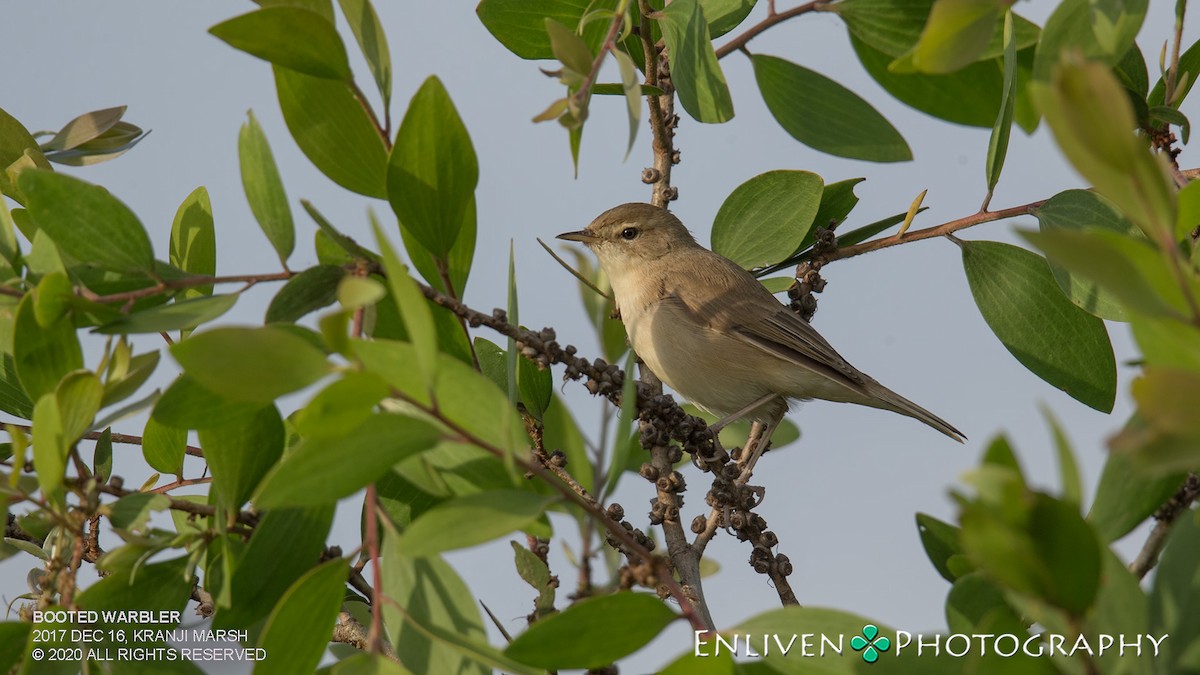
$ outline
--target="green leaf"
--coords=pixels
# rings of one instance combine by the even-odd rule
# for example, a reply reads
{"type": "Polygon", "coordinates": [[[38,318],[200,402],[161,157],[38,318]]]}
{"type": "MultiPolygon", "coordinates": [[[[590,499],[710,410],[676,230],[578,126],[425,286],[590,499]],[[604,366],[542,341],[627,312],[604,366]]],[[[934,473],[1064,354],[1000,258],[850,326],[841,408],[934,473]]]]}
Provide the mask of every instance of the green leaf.
{"type": "MultiPolygon", "coordinates": [[[[1090,229],[1102,229],[1128,236],[1141,238],[1136,227],[1126,219],[1111,202],[1093,191],[1076,189],[1062,192],[1054,196],[1036,210],[1041,232],[1070,231],[1086,231],[1090,229]]],[[[1118,297],[1103,289],[1099,284],[1067,269],[1051,260],[1051,269],[1057,283],[1071,301],[1088,312],[1101,318],[1118,321],[1128,321],[1128,316],[1118,297]]]]}
{"type": "Polygon", "coordinates": [[[37,168],[50,169],[50,164],[44,157],[37,142],[21,123],[4,110],[0,108],[0,174],[4,174],[3,169],[8,167],[29,152],[37,168]]]}
{"type": "Polygon", "coordinates": [[[181,476],[187,441],[187,429],[168,426],[151,416],[145,425],[142,441],[142,451],[147,463],[159,473],[181,476]]]}
{"type": "Polygon", "coordinates": [[[527,411],[537,420],[542,421],[545,413],[550,404],[553,393],[553,383],[550,368],[544,368],[528,358],[522,356],[518,358],[517,369],[517,381],[519,393],[527,411]]]}
{"type": "Polygon", "coordinates": [[[151,243],[142,224],[128,207],[103,188],[66,175],[40,170],[27,170],[20,173],[19,185],[26,198],[29,213],[40,229],[50,236],[64,253],[78,260],[121,272],[147,271],[154,269],[154,256],[151,243]]]}
{"type": "Polygon", "coordinates": [[[555,589],[558,584],[552,578],[547,564],[539,556],[529,549],[514,541],[510,541],[515,557],[515,566],[522,579],[538,592],[538,597],[535,601],[535,610],[542,615],[554,612],[555,589]]]}
{"type": "Polygon", "coordinates": [[[1078,505],[1083,504],[1083,488],[1077,463],[1069,441],[1057,420],[1047,405],[1042,407],[1043,414],[1050,428],[1054,439],[1062,486],[1061,494],[1064,501],[1078,505]]]}
{"type": "Polygon", "coordinates": [[[273,405],[262,409],[247,419],[198,431],[199,440],[213,478],[213,489],[223,507],[236,511],[248,500],[269,470],[282,454],[285,441],[285,429],[278,411],[273,405]]]}
{"type": "Polygon", "coordinates": [[[1103,543],[1111,543],[1126,535],[1151,515],[1175,493],[1187,475],[1182,472],[1156,477],[1137,470],[1127,455],[1114,452],[1108,454],[1099,481],[1093,503],[1087,517],[1103,543]]]}
{"type": "Polygon", "coordinates": [[[44,151],[54,150],[59,151],[73,149],[95,139],[111,129],[119,122],[126,110],[126,105],[94,111],[78,116],[70,121],[48,141],[41,146],[44,151]]]}
{"type": "Polygon", "coordinates": [[[625,157],[627,159],[635,143],[641,118],[641,92],[636,67],[631,58],[621,50],[611,52],[617,62],[622,79],[623,92],[626,97],[630,130],[625,157]]]}
{"type": "Polygon", "coordinates": [[[554,498],[517,490],[496,490],[456,498],[438,505],[412,522],[398,544],[399,550],[409,557],[423,557],[487,542],[514,531],[528,527],[541,517],[554,498]]]}
{"type": "Polygon", "coordinates": [[[753,61],[756,80],[768,109],[783,128],[796,139],[814,149],[838,156],[880,162],[906,161],[912,159],[911,151],[899,132],[868,103],[838,83],[818,73],[776,57],[755,54],[753,61]]]}
{"type": "Polygon", "coordinates": [[[959,528],[949,524],[923,513],[916,513],[916,523],[922,544],[931,562],[943,578],[952,583],[961,575],[952,570],[949,561],[953,558],[961,555],[961,549],[958,541],[959,533],[959,528]]]}
{"type": "Polygon", "coordinates": [[[307,439],[284,458],[265,479],[255,501],[256,506],[265,509],[282,507],[315,505],[331,502],[353,494],[378,478],[396,464],[413,455],[432,447],[440,437],[439,432],[427,423],[399,415],[375,414],[347,434],[337,437],[307,439]],[[353,462],[346,462],[347,457],[355,458],[353,462]]]}
{"type": "Polygon", "coordinates": [[[637,360],[636,356],[631,350],[626,358],[624,365],[625,378],[622,383],[620,409],[611,442],[611,457],[602,495],[612,495],[630,460],[634,445],[628,442],[635,421],[639,415],[637,407],[637,380],[633,375],[637,360]]]}
{"type": "Polygon", "coordinates": [[[339,0],[339,4],[367,62],[381,96],[383,109],[387,110],[390,106],[392,83],[392,67],[390,53],[385,33],[370,0],[339,0]]]}
{"type": "MultiPolygon", "coordinates": [[[[216,253],[215,234],[211,204],[207,190],[202,185],[188,195],[177,211],[172,225],[169,256],[170,264],[190,274],[206,276],[215,276],[216,264],[216,253]]],[[[186,289],[181,293],[184,299],[213,294],[213,285],[207,284],[186,289]]]]}
{"type": "Polygon", "coordinates": [[[425,81],[413,98],[398,131],[387,169],[387,196],[394,212],[411,235],[436,258],[444,257],[450,252],[466,222],[478,179],[478,162],[466,128],[440,80],[432,76],[425,81]]]}
{"type": "Polygon", "coordinates": [[[1004,17],[1005,52],[1003,62],[1004,73],[1003,92],[1000,111],[995,121],[989,141],[985,175],[989,195],[994,190],[1004,165],[1007,153],[1017,92],[1017,73],[1018,69],[1012,11],[1008,10],[1004,17]]]}
{"type": "Polygon", "coordinates": [[[865,43],[852,33],[851,43],[862,65],[876,82],[898,100],[913,108],[947,121],[978,127],[989,127],[993,125],[1001,104],[1003,88],[1003,73],[994,60],[975,63],[953,73],[940,75],[921,73],[894,73],[888,69],[891,57],[865,43]]]}
{"type": "Polygon", "coordinates": [[[209,32],[235,48],[277,65],[316,77],[350,82],[353,78],[344,46],[332,22],[315,12],[296,7],[276,6],[257,10],[225,21],[210,28],[209,32]]]}
{"type": "MultiPolygon", "coordinates": [[[[137,566],[133,572],[115,571],[82,591],[76,598],[79,608],[102,612],[102,617],[105,610],[124,612],[133,610],[182,612],[192,589],[192,571],[188,556],[137,566]]],[[[122,622],[115,625],[124,627],[132,625],[143,626],[135,622],[122,622]]]]}
{"type": "Polygon", "coordinates": [[[912,64],[918,70],[930,73],[947,73],[956,71],[979,59],[986,49],[988,40],[995,31],[1000,14],[1000,2],[996,0],[938,0],[933,5],[920,38],[911,54],[912,64]]]}
{"type": "Polygon", "coordinates": [[[702,6],[697,0],[675,0],[664,9],[658,23],[667,47],[667,57],[670,61],[672,82],[676,88],[681,105],[697,121],[705,123],[722,123],[734,117],[733,103],[723,74],[713,48],[702,6]]]}
{"type": "Polygon", "coordinates": [[[656,637],[666,626],[680,617],[656,597],[646,594],[619,591],[615,594],[581,600],[560,613],[540,620],[515,639],[505,651],[508,656],[527,664],[552,670],[571,668],[600,668],[636,651],[656,637]],[[582,635],[589,636],[587,640],[576,639],[582,635]]]}
{"type": "Polygon", "coordinates": [[[93,332],[103,334],[131,334],[162,333],[177,330],[187,330],[209,322],[223,315],[232,308],[239,298],[239,294],[234,293],[206,297],[202,296],[161,305],[127,315],[98,327],[93,332]]]}
{"type": "Polygon", "coordinates": [[[1080,173],[1094,184],[1096,190],[1110,199],[1153,240],[1162,242],[1173,237],[1176,220],[1176,203],[1174,187],[1163,158],[1150,153],[1146,140],[1130,133],[1137,125],[1127,97],[1107,66],[1092,62],[1065,63],[1055,71],[1050,85],[1033,83],[1034,97],[1053,131],[1060,148],[1080,173]]]}
{"type": "Polygon", "coordinates": [[[347,273],[343,267],[332,265],[319,265],[303,271],[290,279],[275,296],[268,307],[265,319],[266,323],[292,323],[312,312],[336,302],[338,286],[347,273]]]}
{"type": "Polygon", "coordinates": [[[390,393],[384,381],[373,374],[351,371],[326,387],[291,419],[297,432],[306,439],[335,439],[343,437],[358,427],[370,417],[375,406],[390,393]]]}
{"type": "Polygon", "coordinates": [[[1096,228],[1086,232],[1062,231],[1033,232],[1021,231],[1020,235],[1047,254],[1052,260],[1075,273],[1096,283],[1100,289],[1121,304],[1127,320],[1133,311],[1153,317],[1176,317],[1187,311],[1186,302],[1170,273],[1162,263],[1162,256],[1144,239],[1096,228]]]}
{"type": "Polygon", "coordinates": [[[1159,672],[1186,672],[1194,668],[1200,643],[1200,620],[1192,609],[1200,599],[1200,580],[1196,573],[1200,566],[1200,526],[1191,511],[1185,511],[1172,528],[1155,575],[1149,599],[1150,633],[1170,635],[1170,639],[1165,641],[1155,663],[1159,672]]]}
{"type": "Polygon", "coordinates": [[[1184,186],[1178,193],[1179,206],[1175,230],[1175,240],[1184,241],[1196,228],[1200,228],[1200,183],[1192,182],[1184,186]]]}
{"type": "Polygon", "coordinates": [[[1060,62],[1062,55],[1073,52],[1081,54],[1085,59],[1101,61],[1108,65],[1116,65],[1124,56],[1133,43],[1147,5],[1146,0],[1134,0],[1124,3],[1137,19],[1138,26],[1125,25],[1133,28],[1132,33],[1123,30],[1121,34],[1114,34],[1103,44],[1097,38],[1092,12],[1093,6],[1099,4],[1097,0],[1063,0],[1045,23],[1033,67],[1034,81],[1045,82],[1050,80],[1054,66],[1060,62]]]}
{"type": "Polygon", "coordinates": [[[92,470],[99,481],[103,484],[108,482],[112,472],[112,449],[111,428],[105,428],[96,442],[93,458],[92,470]]]}
{"type": "Polygon", "coordinates": [[[740,25],[753,9],[756,4],[757,0],[699,0],[703,13],[707,20],[709,32],[711,39],[715,39],[724,35],[740,25]]]}
{"type": "MultiPolygon", "coordinates": [[[[503,45],[520,58],[534,60],[555,58],[545,26],[545,19],[551,19],[574,31],[579,25],[582,18],[590,9],[599,8],[613,9],[617,4],[611,0],[596,3],[592,0],[481,0],[476,9],[476,13],[486,29],[503,45]]],[[[590,50],[596,50],[608,29],[607,21],[593,21],[583,28],[583,37],[590,50]]]]}
{"type": "Polygon", "coordinates": [[[295,227],[285,191],[275,160],[265,135],[252,111],[248,111],[247,120],[239,130],[238,147],[242,184],[249,204],[257,222],[272,245],[284,266],[294,247],[295,227]]]}
{"type": "Polygon", "coordinates": [[[438,349],[438,331],[430,308],[425,297],[402,263],[381,229],[376,226],[374,234],[382,255],[384,270],[387,277],[390,294],[403,320],[407,335],[414,348],[417,358],[417,366],[429,388],[433,388],[437,373],[436,368],[438,349]]]}
{"type": "MultiPolygon", "coordinates": [[[[842,0],[831,7],[846,23],[851,35],[874,49],[894,58],[901,57],[913,49],[921,38],[936,0],[842,0]]],[[[1014,15],[1014,26],[1018,52],[1038,43],[1039,33],[1038,27],[1024,18],[1014,15]]],[[[975,58],[986,61],[1000,57],[1004,51],[1004,42],[1001,28],[998,24],[986,41],[986,47],[975,58]]]]}
{"type": "Polygon", "coordinates": [[[34,311],[35,294],[26,294],[17,307],[12,339],[13,349],[13,364],[22,386],[31,401],[39,399],[45,394],[53,392],[62,378],[69,372],[83,368],[83,355],[72,320],[67,315],[46,326],[39,325],[34,311]]]}
{"type": "MultiPolygon", "coordinates": [[[[295,581],[309,571],[324,552],[334,513],[334,504],[327,504],[322,506],[302,509],[278,509],[267,511],[258,524],[232,570],[230,585],[232,597],[238,600],[230,606],[220,606],[212,625],[218,629],[246,628],[266,617],[295,581]],[[280,555],[280,551],[287,551],[289,555],[280,555]]],[[[388,590],[389,596],[395,598],[394,590],[388,590]]]]}
{"type": "Polygon", "coordinates": [[[383,586],[395,603],[385,603],[383,609],[387,636],[397,652],[405,654],[405,665],[416,673],[455,673],[459,675],[487,675],[493,670],[474,661],[470,653],[445,640],[440,640],[419,628],[433,626],[456,634],[463,639],[486,643],[486,636],[475,595],[466,585],[452,567],[439,557],[412,558],[406,555],[396,536],[385,537],[383,557],[383,586]]]}
{"type": "Polygon", "coordinates": [[[22,621],[6,621],[0,623],[0,670],[7,672],[15,672],[15,666],[23,656],[25,647],[30,633],[33,629],[33,623],[22,621]]]}
{"type": "Polygon", "coordinates": [[[1134,380],[1131,388],[1133,397],[1138,406],[1138,414],[1153,427],[1169,435],[1192,437],[1200,437],[1200,418],[1195,413],[1195,406],[1200,400],[1200,374],[1185,370],[1151,366],[1144,369],[1141,376],[1134,380]]]}
{"type": "Polygon", "coordinates": [[[712,227],[712,249],[748,269],[765,267],[785,259],[800,247],[813,225],[822,199],[823,181],[817,174],[806,171],[775,170],[761,174],[741,184],[725,200],[717,214],[712,227]]]}
{"type": "Polygon", "coordinates": [[[1146,318],[1135,316],[1131,322],[1134,337],[1142,352],[1145,362],[1150,365],[1189,370],[1200,373],[1200,350],[1195,350],[1195,345],[1200,344],[1200,328],[1177,321],[1146,318]]]}
{"type": "Polygon", "coordinates": [[[565,66],[580,75],[585,76],[590,73],[594,56],[590,48],[575,32],[552,18],[547,18],[545,22],[546,30],[554,56],[565,66]]]}
{"type": "Polygon", "coordinates": [[[65,442],[72,444],[89,429],[99,409],[104,388],[96,375],[90,371],[79,370],[68,373],[57,386],[55,394],[58,400],[62,432],[65,442]]]}
{"type": "Polygon", "coordinates": [[[252,0],[261,7],[268,7],[285,6],[302,8],[316,13],[327,21],[332,24],[335,22],[335,16],[331,0],[252,0]]]}
{"type": "Polygon", "coordinates": [[[400,230],[403,243],[413,265],[429,285],[443,292],[459,297],[464,291],[471,267],[476,246],[477,224],[476,202],[473,195],[467,207],[464,221],[453,246],[447,256],[449,287],[439,270],[439,263],[431,253],[415,238],[404,224],[400,222],[400,230]]]}
{"type": "Polygon", "coordinates": [[[135,492],[122,497],[115,502],[108,506],[110,521],[113,527],[122,530],[131,531],[144,529],[150,518],[152,513],[167,510],[171,503],[169,498],[165,495],[149,492],[135,492]]]}
{"type": "MultiPolygon", "coordinates": [[[[865,625],[876,626],[880,635],[896,635],[895,631],[877,621],[838,610],[821,608],[792,606],[768,611],[743,621],[735,628],[738,633],[758,636],[776,634],[790,638],[791,634],[836,635],[850,636],[861,635],[865,625]]],[[[761,663],[773,672],[799,675],[810,671],[813,663],[829,664],[824,671],[833,675],[849,675],[856,672],[877,673],[897,659],[883,658],[871,665],[861,660],[861,654],[847,650],[842,658],[804,659],[797,658],[798,652],[794,650],[787,654],[778,649],[763,650],[761,663]],[[863,667],[861,671],[854,666],[856,662],[863,667]]],[[[692,651],[708,660],[716,654],[718,647],[711,638],[705,640],[702,636],[692,651]]],[[[930,668],[918,667],[915,672],[932,675],[930,668]]],[[[900,661],[908,667],[907,655],[900,661]]],[[[728,653],[722,646],[721,651],[728,653]]]]}
{"type": "Polygon", "coordinates": [[[576,422],[567,406],[559,396],[554,396],[543,417],[543,442],[546,447],[561,450],[567,459],[571,474],[584,486],[593,486],[595,481],[591,457],[584,438],[576,422]]]}
{"type": "Polygon", "coordinates": [[[264,405],[235,401],[206,389],[194,379],[184,373],[171,384],[156,403],[152,416],[164,424],[184,429],[199,429],[210,428],[248,419],[264,407],[264,405]]]}
{"type": "Polygon", "coordinates": [[[297,580],[282,597],[269,616],[258,644],[275,657],[265,659],[255,666],[256,675],[288,675],[312,672],[320,662],[342,604],[349,567],[344,559],[335,558],[313,568],[297,580]]]}
{"type": "Polygon", "coordinates": [[[63,433],[61,416],[57,399],[52,393],[47,393],[39,398],[34,408],[32,437],[33,445],[33,464],[42,491],[46,499],[61,505],[64,499],[62,483],[66,468],[66,459],[69,449],[63,433]]]}
{"type": "Polygon", "coordinates": [[[203,386],[234,401],[265,404],[283,395],[310,385],[325,376],[331,369],[323,353],[306,340],[281,327],[268,326],[261,328],[224,327],[200,333],[172,346],[171,353],[188,374],[203,386]]]}
{"type": "MultiPolygon", "coordinates": [[[[1200,75],[1200,41],[1196,41],[1180,55],[1177,79],[1176,107],[1183,102],[1200,75]]],[[[1149,106],[1165,105],[1165,74],[1156,83],[1146,99],[1149,106]]]]}
{"type": "Polygon", "coordinates": [[[1103,322],[1074,306],[1060,292],[1044,259],[1019,247],[995,242],[966,242],[963,246],[963,263],[974,299],[988,325],[1013,356],[1031,371],[1047,382],[1088,406],[1109,413],[1115,400],[1116,384],[1115,358],[1103,322]]]}
{"type": "Polygon", "coordinates": [[[296,143],[313,164],[330,179],[344,188],[369,197],[384,198],[387,194],[387,152],[384,141],[368,114],[345,82],[312,77],[286,68],[273,67],[277,91],[283,117],[296,143]]]}

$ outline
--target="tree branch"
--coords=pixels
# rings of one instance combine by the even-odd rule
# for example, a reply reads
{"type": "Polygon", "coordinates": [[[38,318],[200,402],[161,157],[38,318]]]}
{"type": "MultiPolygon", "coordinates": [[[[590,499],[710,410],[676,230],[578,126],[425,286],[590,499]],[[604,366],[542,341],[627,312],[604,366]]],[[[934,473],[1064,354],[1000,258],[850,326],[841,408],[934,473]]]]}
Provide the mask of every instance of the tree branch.
{"type": "Polygon", "coordinates": [[[717,58],[722,58],[735,51],[743,50],[748,42],[766,30],[778,24],[791,18],[815,11],[826,11],[826,7],[833,0],[813,0],[804,4],[782,12],[776,12],[772,1],[768,16],[762,21],[749,28],[715,51],[717,58]]]}
{"type": "Polygon", "coordinates": [[[1189,475],[1181,487],[1153,516],[1157,521],[1142,549],[1129,567],[1130,571],[1141,580],[1156,565],[1167,541],[1172,525],[1181,514],[1188,513],[1191,505],[1200,495],[1200,476],[1194,473],[1189,475]]]}
{"type": "Polygon", "coordinates": [[[844,259],[881,249],[912,242],[952,234],[960,230],[985,223],[1025,215],[1032,215],[1048,200],[1040,200],[1022,205],[996,211],[980,211],[974,214],[932,227],[909,231],[899,236],[885,237],[864,242],[834,251],[827,256],[828,261],[844,259]]]}

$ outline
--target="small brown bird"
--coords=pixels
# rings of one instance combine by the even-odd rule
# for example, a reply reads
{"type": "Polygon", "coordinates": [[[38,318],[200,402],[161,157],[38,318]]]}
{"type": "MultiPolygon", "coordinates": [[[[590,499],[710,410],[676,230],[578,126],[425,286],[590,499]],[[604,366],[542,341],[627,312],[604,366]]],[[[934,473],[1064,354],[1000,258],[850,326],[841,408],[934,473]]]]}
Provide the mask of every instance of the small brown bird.
{"type": "Polygon", "coordinates": [[[606,211],[583,230],[557,235],[561,239],[580,242],[591,248],[611,282],[617,306],[635,352],[669,386],[691,402],[723,418],[714,427],[720,427],[736,419],[749,418],[765,425],[755,459],[788,409],[788,399],[816,399],[853,403],[892,411],[916,419],[962,443],[966,436],[945,421],[887,388],[849,364],[809,323],[780,303],[752,275],[728,259],[699,245],[676,216],[664,209],[645,203],[628,203],[606,211]]]}

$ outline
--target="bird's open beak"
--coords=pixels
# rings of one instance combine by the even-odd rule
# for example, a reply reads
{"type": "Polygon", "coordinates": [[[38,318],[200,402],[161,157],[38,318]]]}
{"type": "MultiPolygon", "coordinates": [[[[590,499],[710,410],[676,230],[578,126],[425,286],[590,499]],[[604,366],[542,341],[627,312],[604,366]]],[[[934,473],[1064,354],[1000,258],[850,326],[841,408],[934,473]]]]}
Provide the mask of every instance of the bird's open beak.
{"type": "Polygon", "coordinates": [[[580,242],[586,244],[590,244],[596,242],[598,238],[584,229],[579,231],[569,232],[558,234],[556,238],[563,240],[580,242]]]}

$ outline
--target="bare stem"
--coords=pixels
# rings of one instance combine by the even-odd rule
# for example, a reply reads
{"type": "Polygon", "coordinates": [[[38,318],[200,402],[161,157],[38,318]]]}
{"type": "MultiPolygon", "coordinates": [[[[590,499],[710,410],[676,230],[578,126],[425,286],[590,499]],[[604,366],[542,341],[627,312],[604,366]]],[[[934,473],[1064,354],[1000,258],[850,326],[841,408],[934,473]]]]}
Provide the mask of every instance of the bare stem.
{"type": "Polygon", "coordinates": [[[1191,505],[1200,495],[1200,476],[1194,473],[1189,475],[1181,487],[1154,515],[1156,523],[1137,557],[1129,566],[1130,571],[1140,579],[1156,566],[1166,543],[1173,524],[1181,514],[1188,513],[1191,505]]]}
{"type": "Polygon", "coordinates": [[[766,30],[778,24],[791,18],[815,11],[824,11],[826,6],[833,0],[813,0],[804,4],[782,12],[776,12],[773,1],[770,5],[768,16],[762,21],[743,32],[715,51],[718,59],[722,58],[735,51],[744,50],[748,42],[766,30]]]}

